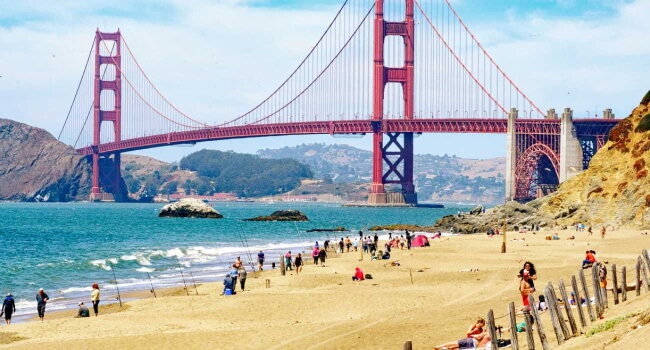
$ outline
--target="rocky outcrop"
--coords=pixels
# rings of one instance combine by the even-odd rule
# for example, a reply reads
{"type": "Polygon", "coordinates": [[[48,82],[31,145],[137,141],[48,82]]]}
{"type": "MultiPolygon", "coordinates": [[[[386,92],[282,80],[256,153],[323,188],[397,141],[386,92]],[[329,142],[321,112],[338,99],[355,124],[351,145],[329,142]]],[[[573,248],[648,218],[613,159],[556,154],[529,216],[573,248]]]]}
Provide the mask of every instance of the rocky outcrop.
{"type": "Polygon", "coordinates": [[[58,141],[50,134],[44,130],[21,123],[5,119],[0,119],[0,200],[21,201],[58,201],[87,200],[90,192],[91,184],[91,167],[84,157],[77,155],[74,149],[58,141]]]}
{"type": "Polygon", "coordinates": [[[433,226],[436,231],[449,231],[453,228],[454,232],[463,233],[484,233],[491,229],[499,228],[501,231],[505,223],[508,230],[523,228],[531,228],[536,226],[545,227],[553,225],[554,221],[550,218],[541,214],[536,206],[529,204],[524,204],[514,201],[510,201],[503,205],[485,210],[485,212],[477,207],[468,214],[448,215],[438,220],[433,226]]]}
{"type": "Polygon", "coordinates": [[[346,228],[342,227],[337,227],[333,229],[320,229],[322,228],[310,229],[305,232],[339,232],[348,231],[346,228]]]}
{"type": "Polygon", "coordinates": [[[566,181],[550,196],[536,200],[533,205],[538,206],[541,214],[553,218],[558,225],[572,225],[578,223],[593,226],[635,227],[650,226],[650,162],[650,99],[644,98],[641,104],[625,119],[620,122],[611,130],[608,141],[592,159],[586,171],[566,181]]]}
{"type": "Polygon", "coordinates": [[[193,218],[223,218],[223,215],[209,205],[198,199],[190,198],[183,198],[177,202],[164,206],[160,211],[158,217],[179,217],[184,218],[188,217],[193,218]]]}
{"type": "Polygon", "coordinates": [[[305,214],[297,210],[281,210],[279,211],[274,211],[271,215],[267,216],[261,216],[249,219],[245,219],[245,221],[309,221],[305,214]]]}

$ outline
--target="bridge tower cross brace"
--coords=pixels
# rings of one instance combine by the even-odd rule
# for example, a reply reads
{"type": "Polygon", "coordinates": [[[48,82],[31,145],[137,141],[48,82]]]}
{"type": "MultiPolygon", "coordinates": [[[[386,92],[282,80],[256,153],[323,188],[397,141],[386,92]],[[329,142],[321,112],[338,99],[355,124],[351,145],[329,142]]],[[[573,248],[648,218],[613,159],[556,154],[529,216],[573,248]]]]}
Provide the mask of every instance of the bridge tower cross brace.
{"type": "MultiPolygon", "coordinates": [[[[100,176],[100,155],[97,146],[101,145],[101,127],[103,122],[111,122],[113,127],[114,135],[114,142],[121,142],[121,34],[119,30],[114,33],[102,33],[97,29],[95,39],[95,65],[94,88],[93,115],[93,142],[92,146],[93,152],[92,157],[93,163],[92,186],[90,200],[96,200],[101,199],[100,176]],[[101,97],[103,91],[113,91],[114,103],[113,110],[102,110],[101,97]],[[101,54],[101,48],[104,44],[103,41],[113,41],[115,44],[115,53],[109,53],[107,57],[101,54]],[[103,80],[102,65],[113,66],[115,79],[113,80],[103,80]]],[[[115,152],[113,162],[113,175],[112,184],[113,192],[116,192],[119,187],[121,179],[120,174],[120,169],[121,157],[119,152],[115,152]]]]}
{"type": "Polygon", "coordinates": [[[404,119],[413,119],[414,103],[414,34],[415,30],[414,19],[414,0],[405,0],[405,20],[401,22],[389,22],[384,20],[384,0],[375,0],[374,48],[373,129],[373,172],[371,192],[367,201],[371,204],[403,203],[413,205],[417,204],[417,196],[413,182],[413,133],[402,133],[402,144],[398,138],[400,133],[388,133],[390,141],[384,146],[383,134],[385,133],[383,126],[385,88],[387,83],[399,83],[402,87],[404,103],[404,119]],[[386,36],[401,36],[404,41],[404,53],[405,61],[403,67],[385,67],[384,62],[384,44],[386,36]],[[400,184],[402,188],[401,196],[397,198],[387,195],[385,188],[386,183],[393,183],[400,184]],[[386,173],[383,167],[384,161],[388,166],[386,173]],[[389,179],[394,175],[398,180],[389,179]]]}

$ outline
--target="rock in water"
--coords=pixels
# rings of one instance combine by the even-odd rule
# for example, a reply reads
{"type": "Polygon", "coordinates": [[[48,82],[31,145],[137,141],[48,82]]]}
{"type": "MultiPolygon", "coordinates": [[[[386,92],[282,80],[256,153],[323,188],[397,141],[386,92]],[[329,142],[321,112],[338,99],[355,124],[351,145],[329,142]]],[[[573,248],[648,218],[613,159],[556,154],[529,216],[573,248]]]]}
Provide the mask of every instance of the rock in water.
{"type": "Polygon", "coordinates": [[[178,202],[166,205],[160,210],[159,217],[180,217],[203,218],[224,218],[221,214],[209,205],[198,199],[190,198],[182,198],[178,202]]]}
{"type": "Polygon", "coordinates": [[[305,214],[297,210],[281,210],[273,212],[270,216],[261,216],[244,220],[248,221],[309,221],[305,214]]]}

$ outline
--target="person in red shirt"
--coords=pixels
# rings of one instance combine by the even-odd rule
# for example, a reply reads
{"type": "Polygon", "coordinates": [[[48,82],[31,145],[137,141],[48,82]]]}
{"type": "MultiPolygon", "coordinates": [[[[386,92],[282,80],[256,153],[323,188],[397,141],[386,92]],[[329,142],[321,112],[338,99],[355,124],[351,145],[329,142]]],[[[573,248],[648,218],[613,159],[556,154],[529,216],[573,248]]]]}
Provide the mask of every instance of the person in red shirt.
{"type": "Polygon", "coordinates": [[[365,280],[365,276],[362,270],[358,267],[356,267],[355,272],[355,274],[352,278],[353,281],[360,281],[365,280]]]}
{"type": "Polygon", "coordinates": [[[593,250],[590,250],[586,251],[586,256],[584,261],[583,259],[582,268],[586,268],[591,266],[596,262],[595,253],[593,250]]]}

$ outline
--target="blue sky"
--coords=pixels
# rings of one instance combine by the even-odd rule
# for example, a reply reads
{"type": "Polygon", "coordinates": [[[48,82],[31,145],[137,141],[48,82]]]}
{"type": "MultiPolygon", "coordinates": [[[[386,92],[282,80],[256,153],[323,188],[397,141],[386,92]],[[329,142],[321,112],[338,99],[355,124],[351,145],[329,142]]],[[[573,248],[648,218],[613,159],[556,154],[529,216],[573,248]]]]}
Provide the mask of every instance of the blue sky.
{"type": "MultiPolygon", "coordinates": [[[[57,135],[65,117],[96,28],[112,31],[119,27],[147,73],[166,96],[188,114],[210,123],[212,115],[234,115],[245,110],[271,91],[289,74],[322,33],[343,0],[194,0],[124,1],[111,5],[104,1],[60,0],[54,6],[41,0],[0,1],[0,116],[39,126],[57,135]],[[232,101],[212,99],[225,90],[246,92],[246,96],[232,101]]],[[[645,14],[650,13],[650,0],[545,0],[452,0],[455,9],[501,67],[542,109],[572,107],[578,117],[611,107],[620,118],[626,116],[649,88],[650,74],[645,68],[650,52],[646,35],[650,30],[645,14]]],[[[415,147],[417,153],[452,154],[470,158],[487,158],[505,155],[505,135],[487,135],[435,134],[417,138],[415,147]]],[[[370,150],[371,139],[336,139],[328,136],[308,137],[297,136],[202,143],[193,148],[169,147],[143,153],[171,161],[200,148],[211,148],[253,153],[258,149],[296,145],[305,142],[346,143],[370,150]]]]}

